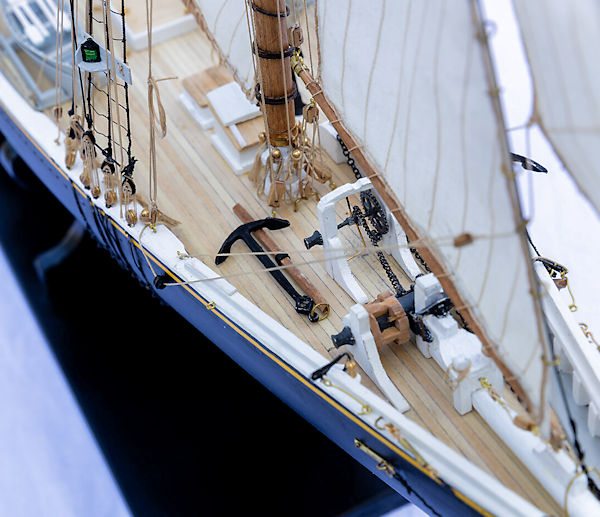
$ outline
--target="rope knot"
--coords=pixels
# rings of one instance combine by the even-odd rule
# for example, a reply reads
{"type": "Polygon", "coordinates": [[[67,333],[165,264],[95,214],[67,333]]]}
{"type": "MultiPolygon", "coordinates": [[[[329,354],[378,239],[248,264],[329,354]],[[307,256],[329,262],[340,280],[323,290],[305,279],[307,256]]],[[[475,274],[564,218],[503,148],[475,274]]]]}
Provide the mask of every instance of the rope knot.
{"type": "Polygon", "coordinates": [[[158,133],[159,138],[163,138],[167,135],[166,113],[161,100],[160,91],[158,86],[158,82],[164,80],[174,79],[173,77],[165,78],[156,80],[152,75],[149,75],[147,80],[148,90],[148,100],[150,123],[151,128],[158,133]]]}

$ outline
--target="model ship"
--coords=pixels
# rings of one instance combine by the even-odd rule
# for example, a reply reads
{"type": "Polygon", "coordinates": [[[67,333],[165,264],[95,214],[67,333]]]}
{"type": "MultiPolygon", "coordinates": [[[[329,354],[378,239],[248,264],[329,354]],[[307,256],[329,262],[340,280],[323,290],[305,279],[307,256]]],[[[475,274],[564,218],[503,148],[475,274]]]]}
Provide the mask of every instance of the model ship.
{"type": "MultiPolygon", "coordinates": [[[[600,357],[574,322],[557,289],[567,286],[566,267],[536,253],[524,222],[515,179],[518,166],[530,175],[545,170],[529,157],[510,154],[494,70],[479,2],[396,1],[346,2],[335,0],[187,0],[182,2],[62,0],[54,7],[56,41],[70,40],[71,56],[55,55],[56,106],[39,112],[27,102],[22,80],[24,62],[4,59],[0,79],[1,132],[45,184],[113,255],[244,368],[398,492],[432,515],[600,515],[598,479],[578,436],[582,429],[593,437],[589,443],[597,449],[600,432],[600,357]],[[585,420],[572,416],[558,369],[571,374],[576,402],[588,408],[585,420]],[[66,63],[71,63],[67,102],[62,86],[66,63]],[[136,33],[138,44],[132,52],[127,43],[136,33]],[[190,16],[200,27],[190,31],[190,16]]],[[[538,86],[537,116],[548,124],[548,137],[593,205],[600,208],[600,173],[592,166],[597,130],[598,77],[584,52],[577,60],[559,53],[560,62],[589,89],[580,91],[538,86]]],[[[523,31],[535,78],[558,69],[542,50],[554,33],[563,35],[567,52],[575,32],[564,31],[560,2],[536,3],[550,21],[544,31],[523,31]]],[[[531,2],[514,1],[521,25],[536,25],[531,2]]],[[[18,2],[34,18],[41,0],[18,2]]],[[[592,1],[580,0],[576,8],[595,12],[592,1]]],[[[586,16],[585,23],[595,25],[600,17],[586,16]]]]}

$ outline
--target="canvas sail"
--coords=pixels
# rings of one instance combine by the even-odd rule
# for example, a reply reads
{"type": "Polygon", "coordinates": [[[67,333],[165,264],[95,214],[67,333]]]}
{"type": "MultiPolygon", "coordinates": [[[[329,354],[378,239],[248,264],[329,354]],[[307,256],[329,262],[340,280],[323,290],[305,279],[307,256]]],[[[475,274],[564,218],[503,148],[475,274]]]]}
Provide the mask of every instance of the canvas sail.
{"type": "Polygon", "coordinates": [[[522,222],[515,194],[502,122],[492,98],[486,50],[479,39],[475,4],[467,0],[451,3],[440,0],[373,0],[369,2],[341,0],[318,0],[317,7],[321,85],[327,97],[354,138],[401,207],[406,219],[428,246],[443,270],[440,280],[458,307],[476,321],[480,335],[497,354],[507,379],[524,390],[528,398],[530,415],[539,414],[542,399],[545,367],[542,360],[543,338],[539,309],[534,302],[530,261],[523,243],[522,222]],[[474,243],[461,247],[453,246],[453,238],[466,233],[475,237],[474,243]]]}
{"type": "Polygon", "coordinates": [[[229,69],[246,94],[251,96],[255,85],[254,71],[248,25],[244,0],[185,0],[186,5],[194,14],[200,26],[207,34],[219,55],[220,59],[229,69]]]}
{"type": "Polygon", "coordinates": [[[598,51],[600,47],[600,4],[595,0],[578,0],[567,2],[559,0],[513,0],[533,78],[535,95],[534,116],[562,161],[577,183],[580,189],[600,213],[600,69],[598,65],[598,51]]]}

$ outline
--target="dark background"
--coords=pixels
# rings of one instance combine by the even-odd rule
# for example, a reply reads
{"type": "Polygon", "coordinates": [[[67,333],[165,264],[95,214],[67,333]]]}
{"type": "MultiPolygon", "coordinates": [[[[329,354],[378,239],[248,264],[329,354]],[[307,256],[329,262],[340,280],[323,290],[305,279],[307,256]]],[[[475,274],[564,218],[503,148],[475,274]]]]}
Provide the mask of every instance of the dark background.
{"type": "Polygon", "coordinates": [[[69,213],[37,180],[17,163],[28,188],[18,185],[0,169],[0,242],[132,512],[139,516],[232,514],[337,515],[376,515],[402,504],[402,499],[263,387],[169,307],[162,304],[129,273],[119,268],[109,255],[88,235],[66,261],[48,272],[45,284],[37,277],[32,262],[36,255],[57,243],[73,221],[69,213]]]}

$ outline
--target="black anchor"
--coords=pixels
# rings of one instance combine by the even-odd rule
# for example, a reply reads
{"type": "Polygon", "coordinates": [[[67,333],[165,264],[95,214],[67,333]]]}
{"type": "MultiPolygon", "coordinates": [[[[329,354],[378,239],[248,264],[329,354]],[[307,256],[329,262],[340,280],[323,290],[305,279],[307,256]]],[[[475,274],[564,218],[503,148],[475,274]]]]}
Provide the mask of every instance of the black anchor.
{"type": "Polygon", "coordinates": [[[319,315],[313,310],[314,306],[314,301],[309,296],[301,295],[292,285],[280,270],[272,269],[281,265],[281,260],[289,255],[281,253],[275,255],[276,263],[267,255],[263,247],[253,237],[252,232],[262,229],[277,230],[289,227],[290,222],[283,219],[269,217],[267,218],[243,224],[234,230],[225,240],[221,247],[215,260],[215,264],[218,265],[222,263],[227,259],[227,255],[221,255],[230,253],[232,245],[238,240],[243,240],[252,252],[257,253],[256,257],[268,271],[277,282],[291,297],[295,303],[295,310],[301,314],[306,314],[311,322],[315,322],[319,320],[319,315]]]}

